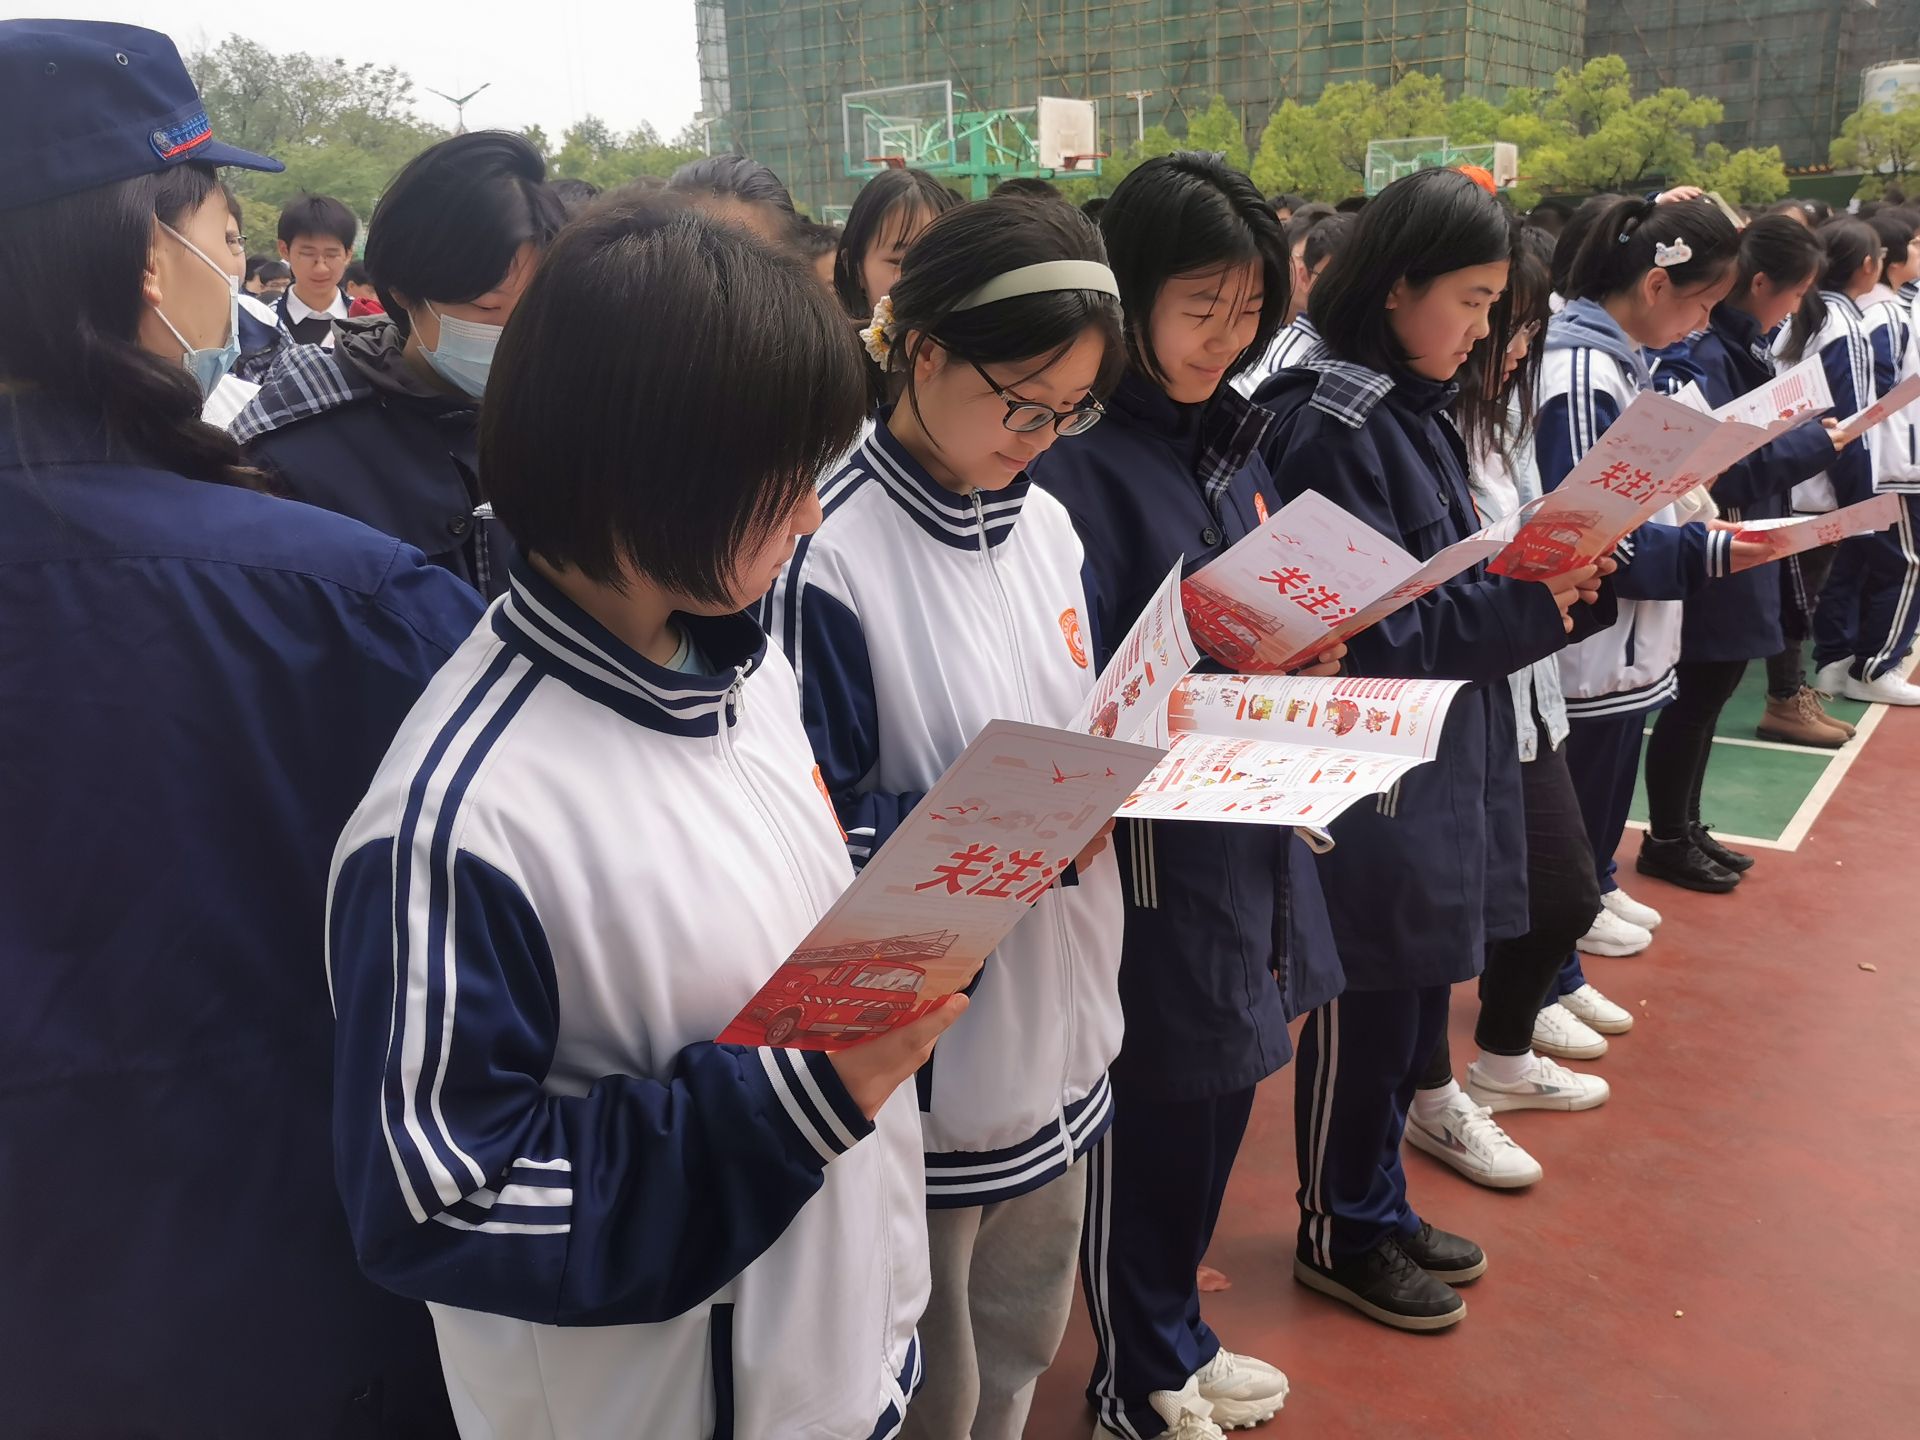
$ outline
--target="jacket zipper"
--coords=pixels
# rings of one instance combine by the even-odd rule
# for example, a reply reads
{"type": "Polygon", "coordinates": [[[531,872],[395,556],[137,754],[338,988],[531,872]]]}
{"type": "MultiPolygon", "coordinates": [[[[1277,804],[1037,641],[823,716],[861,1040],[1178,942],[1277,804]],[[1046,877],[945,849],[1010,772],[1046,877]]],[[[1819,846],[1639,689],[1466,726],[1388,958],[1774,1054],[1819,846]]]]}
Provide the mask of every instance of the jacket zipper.
{"type": "MultiPolygon", "coordinates": [[[[1060,905],[1049,906],[1049,917],[1055,932],[1062,988],[1062,1004],[1065,1030],[1059,1091],[1059,1123],[1067,1160],[1071,1161],[1072,1142],[1064,1111],[1064,1097],[1069,1077],[1076,1028],[1074,1008],[1074,968],[1069,933],[1060,905]]],[[[1034,723],[1035,716],[1025,675],[1014,617],[988,541],[981,493],[976,488],[970,496],[978,531],[978,552],[987,571],[999,604],[1022,706],[1022,719],[1034,723]]]]}
{"type": "Polygon", "coordinates": [[[727,692],[723,704],[724,712],[719,718],[718,747],[739,787],[759,815],[781,854],[799,894],[809,907],[820,908],[806,879],[797,857],[759,792],[750,781],[736,754],[731,724],[744,716],[745,672],[740,671],[727,692]]]}

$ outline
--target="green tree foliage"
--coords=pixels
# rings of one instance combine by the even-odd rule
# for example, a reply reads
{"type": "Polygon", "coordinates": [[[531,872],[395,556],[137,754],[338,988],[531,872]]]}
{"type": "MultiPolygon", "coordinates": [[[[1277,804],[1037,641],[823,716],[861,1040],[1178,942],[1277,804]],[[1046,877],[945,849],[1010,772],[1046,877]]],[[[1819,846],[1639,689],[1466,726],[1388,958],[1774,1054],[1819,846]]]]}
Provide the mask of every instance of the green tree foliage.
{"type": "Polygon", "coordinates": [[[1221,94],[1214,94],[1207,111],[1190,121],[1186,142],[1187,149],[1221,153],[1229,165],[1244,172],[1249,166],[1249,152],[1242,123],[1221,94]]]}
{"type": "Polygon", "coordinates": [[[1859,193],[1868,198],[1877,198],[1888,181],[1902,178],[1920,167],[1920,96],[1906,95],[1889,111],[1874,105],[1864,106],[1848,117],[1830,147],[1830,160],[1835,167],[1858,168],[1867,173],[1859,193]]]}
{"type": "Polygon", "coordinates": [[[382,189],[407,160],[448,133],[419,119],[413,109],[413,81],[393,66],[357,65],[303,53],[277,53],[245,38],[231,37],[215,48],[190,54],[187,64],[205,100],[216,134],[229,142],[280,158],[288,168],[278,175],[233,171],[227,177],[240,197],[250,246],[257,252],[271,251],[279,207],[301,191],[335,196],[347,204],[365,224],[382,189]]]}
{"type": "Polygon", "coordinates": [[[579,178],[607,190],[645,175],[665,177],[680,166],[704,153],[696,127],[689,127],[671,144],[662,141],[657,132],[646,123],[628,134],[615,133],[600,117],[589,114],[563,132],[559,149],[550,157],[550,171],[555,178],[579,178]]]}
{"type": "Polygon", "coordinates": [[[1746,148],[1732,153],[1716,141],[1704,147],[1693,182],[1734,204],[1765,205],[1786,197],[1790,188],[1779,148],[1772,146],[1761,149],[1746,148]]]}

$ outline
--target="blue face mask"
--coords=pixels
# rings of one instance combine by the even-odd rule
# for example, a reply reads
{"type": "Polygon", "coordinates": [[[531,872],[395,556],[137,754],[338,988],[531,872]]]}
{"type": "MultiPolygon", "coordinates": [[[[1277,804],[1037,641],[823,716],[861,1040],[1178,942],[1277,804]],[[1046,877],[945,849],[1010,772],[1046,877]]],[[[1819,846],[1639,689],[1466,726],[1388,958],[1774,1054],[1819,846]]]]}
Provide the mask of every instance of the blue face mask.
{"type": "Polygon", "coordinates": [[[439,323],[439,345],[430,349],[422,346],[422,354],[437,373],[472,398],[479,399],[484,394],[491,364],[504,327],[442,316],[429,302],[423,302],[439,323]]]}
{"type": "Polygon", "coordinates": [[[238,320],[240,283],[239,278],[210,258],[182,234],[159,221],[162,228],[224,279],[229,290],[227,342],[219,347],[195,349],[157,306],[155,313],[182,348],[181,365],[193,376],[204,398],[210,395],[239,359],[238,320]]]}

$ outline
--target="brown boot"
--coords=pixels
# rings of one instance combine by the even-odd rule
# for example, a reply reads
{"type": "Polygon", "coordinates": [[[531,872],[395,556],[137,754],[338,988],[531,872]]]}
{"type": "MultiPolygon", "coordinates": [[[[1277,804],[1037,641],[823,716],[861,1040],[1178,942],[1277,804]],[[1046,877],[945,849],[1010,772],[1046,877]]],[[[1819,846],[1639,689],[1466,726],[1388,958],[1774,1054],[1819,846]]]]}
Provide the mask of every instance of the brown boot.
{"type": "Polygon", "coordinates": [[[1851,729],[1825,715],[1814,691],[1804,685],[1795,696],[1784,699],[1768,696],[1763,717],[1756,730],[1759,739],[1820,748],[1836,749],[1846,744],[1851,735],[1851,729]]]}
{"type": "Polygon", "coordinates": [[[1849,739],[1853,738],[1856,732],[1855,726],[1841,718],[1825,712],[1822,701],[1833,698],[1824,692],[1803,686],[1802,694],[1808,696],[1812,708],[1826,725],[1843,730],[1849,739]]]}

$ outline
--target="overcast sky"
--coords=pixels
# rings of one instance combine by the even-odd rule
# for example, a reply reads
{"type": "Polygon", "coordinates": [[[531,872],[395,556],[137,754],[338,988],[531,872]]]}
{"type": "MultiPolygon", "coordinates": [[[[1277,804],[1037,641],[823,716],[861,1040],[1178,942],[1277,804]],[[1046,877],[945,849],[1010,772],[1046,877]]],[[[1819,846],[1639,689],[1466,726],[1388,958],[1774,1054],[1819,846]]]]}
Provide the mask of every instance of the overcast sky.
{"type": "Polygon", "coordinates": [[[422,116],[451,126],[453,108],[425,93],[424,86],[459,95],[491,82],[465,113],[470,128],[542,125],[556,145],[565,126],[591,111],[622,131],[647,121],[669,139],[698,111],[699,99],[692,0],[352,0],[327,6],[217,5],[197,0],[157,9],[149,3],[91,3],[87,0],[7,0],[6,11],[125,21],[167,30],[183,53],[236,31],[276,50],[305,51],[398,66],[413,76],[422,116]]]}

